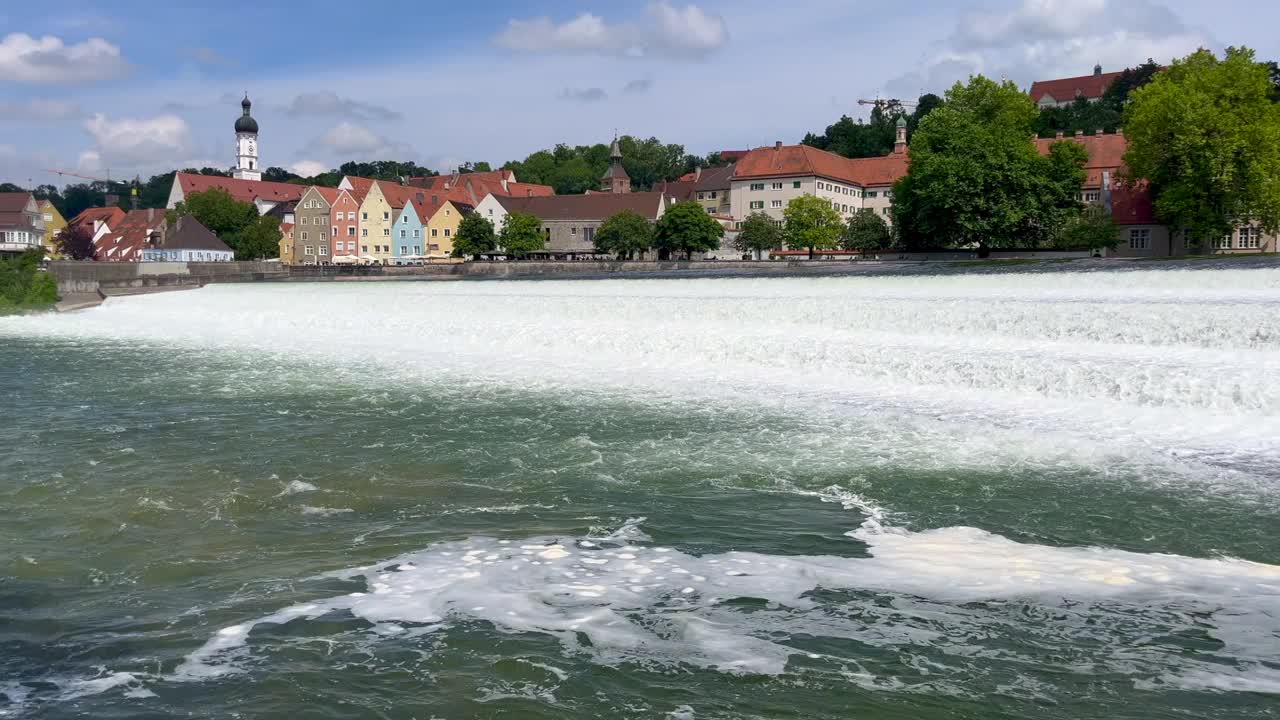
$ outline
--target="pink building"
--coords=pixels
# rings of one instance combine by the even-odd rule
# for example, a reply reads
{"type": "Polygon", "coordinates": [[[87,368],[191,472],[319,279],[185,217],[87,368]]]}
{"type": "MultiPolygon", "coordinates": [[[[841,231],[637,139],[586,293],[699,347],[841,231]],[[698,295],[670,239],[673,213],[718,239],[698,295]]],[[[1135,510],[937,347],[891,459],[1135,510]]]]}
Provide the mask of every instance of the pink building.
{"type": "Polygon", "coordinates": [[[340,189],[331,207],[332,245],[331,256],[358,255],[359,217],[360,201],[356,199],[350,191],[340,189]]]}

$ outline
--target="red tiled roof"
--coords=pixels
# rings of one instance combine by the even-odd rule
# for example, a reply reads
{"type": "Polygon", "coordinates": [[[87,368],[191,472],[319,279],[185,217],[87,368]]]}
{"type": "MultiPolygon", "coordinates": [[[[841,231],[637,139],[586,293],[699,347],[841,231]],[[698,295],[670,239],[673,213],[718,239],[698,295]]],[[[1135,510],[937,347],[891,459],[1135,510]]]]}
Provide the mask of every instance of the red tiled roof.
{"type": "Polygon", "coordinates": [[[1157,224],[1152,200],[1147,182],[1141,181],[1131,186],[1126,186],[1118,181],[1113,183],[1112,194],[1112,220],[1119,225],[1142,225],[1157,224]]]}
{"type": "Polygon", "coordinates": [[[184,196],[217,188],[225,190],[235,199],[242,202],[253,202],[257,197],[272,202],[298,200],[305,191],[307,186],[284,183],[246,180],[217,176],[211,176],[183,173],[177,173],[175,177],[181,188],[184,196]]]}
{"type": "Polygon", "coordinates": [[[510,182],[508,185],[508,192],[511,197],[524,197],[528,196],[537,197],[547,197],[555,195],[554,187],[547,185],[519,182],[510,182]]]}
{"type": "Polygon", "coordinates": [[[158,230],[165,222],[165,211],[154,209],[129,210],[115,225],[108,224],[110,231],[99,238],[95,244],[98,260],[114,262],[138,261],[152,231],[158,230]]]}
{"type": "Polygon", "coordinates": [[[1029,93],[1033,102],[1039,103],[1046,94],[1059,102],[1070,102],[1079,97],[1090,99],[1101,98],[1112,82],[1121,75],[1121,71],[1112,73],[1093,74],[1076,77],[1033,82],[1029,93]]]}
{"type": "Polygon", "coordinates": [[[776,177],[817,176],[864,186],[891,184],[906,174],[908,160],[906,153],[897,153],[882,157],[872,158],[852,159],[805,145],[791,145],[757,148],[750,151],[734,165],[733,180],[776,177]]]}

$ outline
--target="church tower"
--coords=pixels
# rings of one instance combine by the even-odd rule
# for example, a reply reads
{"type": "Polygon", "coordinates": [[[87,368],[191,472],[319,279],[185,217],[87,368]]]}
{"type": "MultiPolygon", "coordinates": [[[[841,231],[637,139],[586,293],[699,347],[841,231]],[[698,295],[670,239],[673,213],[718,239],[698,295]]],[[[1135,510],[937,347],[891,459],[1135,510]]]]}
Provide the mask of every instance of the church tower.
{"type": "Polygon", "coordinates": [[[251,102],[246,94],[242,102],[242,115],[235,123],[237,161],[233,177],[237,179],[260,181],[262,176],[258,155],[258,123],[250,116],[251,102]]]}
{"type": "Polygon", "coordinates": [[[615,135],[610,151],[610,167],[602,177],[601,191],[608,193],[628,193],[632,190],[629,176],[622,165],[622,155],[619,143],[615,135]]]}

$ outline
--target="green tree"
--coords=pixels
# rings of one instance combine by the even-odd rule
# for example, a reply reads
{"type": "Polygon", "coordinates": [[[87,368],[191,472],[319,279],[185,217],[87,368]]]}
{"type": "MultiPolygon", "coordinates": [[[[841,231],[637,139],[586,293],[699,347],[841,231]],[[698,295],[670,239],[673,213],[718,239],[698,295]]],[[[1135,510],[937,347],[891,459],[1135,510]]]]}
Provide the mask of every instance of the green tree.
{"type": "Polygon", "coordinates": [[[607,218],[596,231],[594,243],[597,252],[613,255],[622,260],[628,260],[652,248],[654,231],[653,225],[641,215],[631,210],[624,210],[607,218]]]}
{"type": "Polygon", "coordinates": [[[478,162],[465,162],[457,168],[459,173],[488,172],[492,171],[490,164],[486,161],[480,161],[478,162]]]}
{"type": "Polygon", "coordinates": [[[489,220],[474,212],[470,212],[463,216],[454,237],[453,244],[453,257],[475,256],[477,260],[480,254],[492,252],[496,248],[497,240],[493,224],[489,220]]]}
{"type": "Polygon", "coordinates": [[[213,188],[209,190],[190,194],[173,209],[167,212],[167,219],[172,226],[180,216],[191,215],[207,228],[226,241],[224,236],[238,233],[251,225],[259,215],[254,203],[237,201],[227,191],[220,188],[213,188]]]}
{"type": "Polygon", "coordinates": [[[529,214],[515,212],[507,215],[503,228],[498,237],[498,244],[509,254],[517,258],[522,258],[533,252],[543,249],[545,242],[545,235],[542,229],[541,219],[529,214]]]}
{"type": "Polygon", "coordinates": [[[235,253],[235,260],[258,260],[278,257],[280,240],[282,236],[279,230],[280,219],[272,216],[256,217],[253,222],[238,232],[230,234],[222,238],[235,253]]]}
{"type": "Polygon", "coordinates": [[[789,249],[808,249],[810,258],[814,258],[814,251],[820,249],[835,249],[844,227],[840,214],[833,208],[830,202],[809,194],[805,194],[789,201],[783,212],[784,218],[784,239],[789,249]]]}
{"type": "Polygon", "coordinates": [[[934,247],[977,248],[982,256],[993,248],[1041,246],[1056,238],[1062,225],[1079,206],[1078,197],[1088,153],[1079,144],[1068,141],[1053,144],[1047,156],[1039,153],[1032,139],[1032,128],[1038,113],[1030,98],[1009,81],[1000,84],[978,75],[965,84],[958,83],[947,92],[946,102],[923,119],[911,145],[909,172],[894,186],[894,225],[904,246],[913,249],[934,247]]]}
{"type": "Polygon", "coordinates": [[[87,222],[73,226],[69,226],[61,230],[55,237],[55,241],[59,254],[66,258],[74,260],[92,260],[96,258],[96,249],[93,242],[93,229],[87,222]]]}
{"type": "Polygon", "coordinates": [[[36,248],[17,255],[0,256],[0,314],[32,309],[43,309],[51,306],[58,301],[57,286],[51,275],[39,269],[44,256],[43,248],[36,248]]]}
{"type": "Polygon", "coordinates": [[[685,253],[686,259],[691,259],[694,252],[707,252],[719,248],[724,232],[723,226],[709,215],[696,201],[677,202],[657,220],[654,235],[654,246],[659,252],[661,259],[668,259],[672,253],[681,252],[685,253]]]}
{"type": "Polygon", "coordinates": [[[762,254],[771,250],[782,248],[784,241],[782,229],[773,218],[762,212],[753,212],[743,222],[740,232],[734,240],[734,248],[745,253],[752,253],[757,260],[762,259],[762,254]]]}
{"type": "Polygon", "coordinates": [[[1114,248],[1120,242],[1119,229],[1106,209],[1100,205],[1089,205],[1077,213],[1064,225],[1057,245],[1063,249],[1080,249],[1097,250],[1114,248]]]}
{"type": "Polygon", "coordinates": [[[1149,179],[1155,214],[1173,229],[1194,238],[1223,236],[1244,223],[1257,222],[1268,234],[1280,230],[1280,106],[1271,100],[1273,86],[1267,65],[1255,61],[1252,49],[1228,48],[1222,60],[1203,49],[1175,62],[1149,84],[1134,92],[1125,114],[1125,132],[1130,144],[1125,159],[1132,177],[1149,179]]]}
{"type": "Polygon", "coordinates": [[[851,215],[840,241],[842,248],[850,250],[869,251],[886,250],[892,245],[892,235],[889,227],[882,217],[872,209],[864,208],[851,215]]]}

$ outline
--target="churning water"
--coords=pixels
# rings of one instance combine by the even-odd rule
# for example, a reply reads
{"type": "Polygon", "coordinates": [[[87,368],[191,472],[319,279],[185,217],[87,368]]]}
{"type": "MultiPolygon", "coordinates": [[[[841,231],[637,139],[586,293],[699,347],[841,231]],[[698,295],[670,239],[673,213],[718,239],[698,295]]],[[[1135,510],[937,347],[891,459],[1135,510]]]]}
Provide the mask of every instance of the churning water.
{"type": "Polygon", "coordinates": [[[4,453],[0,472],[0,717],[270,717],[291,713],[317,717],[1046,718],[1276,717],[1280,695],[1280,270],[1264,268],[754,279],[213,286],[197,291],[122,299],[73,315],[0,319],[4,453]]]}

